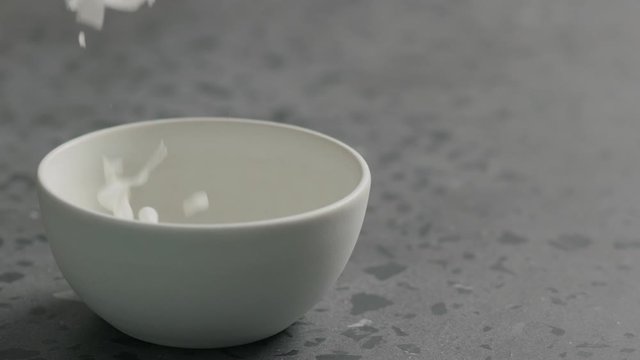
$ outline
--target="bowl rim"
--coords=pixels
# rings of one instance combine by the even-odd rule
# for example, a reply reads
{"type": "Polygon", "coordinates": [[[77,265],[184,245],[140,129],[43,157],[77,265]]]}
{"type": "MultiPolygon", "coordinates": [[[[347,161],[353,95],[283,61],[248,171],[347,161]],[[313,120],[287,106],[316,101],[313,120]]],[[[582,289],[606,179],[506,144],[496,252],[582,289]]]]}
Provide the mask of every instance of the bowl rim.
{"type": "Polygon", "coordinates": [[[185,117],[167,118],[139,121],[118,125],[97,130],[75,137],[59,145],[46,154],[39,163],[37,170],[38,189],[65,206],[80,213],[98,218],[106,221],[110,221],[124,225],[138,226],[143,228],[201,229],[223,229],[246,228],[303,222],[313,218],[320,217],[336,210],[351,202],[363,192],[369,189],[371,182],[371,176],[369,167],[363,156],[357,151],[343,142],[320,132],[296,125],[287,124],[264,120],[229,117],[185,117]],[[328,204],[314,209],[290,215],[266,219],[215,224],[197,224],[164,222],[156,223],[146,223],[135,220],[117,218],[109,214],[90,209],[87,209],[72,203],[60,196],[50,189],[44,180],[43,168],[57,154],[83,141],[112,132],[141,127],[175,123],[180,122],[228,122],[250,124],[288,129],[303,133],[324,139],[346,150],[357,162],[360,166],[361,174],[360,179],[355,187],[350,192],[339,199],[328,204]]]}

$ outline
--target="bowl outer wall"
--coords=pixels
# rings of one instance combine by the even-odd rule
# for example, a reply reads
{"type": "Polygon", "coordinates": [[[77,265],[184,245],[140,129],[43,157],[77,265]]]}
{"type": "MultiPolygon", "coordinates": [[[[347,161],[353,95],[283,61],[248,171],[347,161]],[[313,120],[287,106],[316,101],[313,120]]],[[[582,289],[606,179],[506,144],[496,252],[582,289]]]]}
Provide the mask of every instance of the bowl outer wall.
{"type": "Polygon", "coordinates": [[[195,348],[208,348],[242,344],[273,335],[290,325],[312,307],[333,284],[343,270],[355,245],[364,219],[370,188],[370,177],[367,173],[367,183],[339,205],[309,216],[281,221],[222,227],[162,227],[98,216],[63,202],[39,186],[39,195],[44,223],[53,253],[59,267],[71,286],[93,311],[117,328],[139,339],[164,345],[195,348]]]}

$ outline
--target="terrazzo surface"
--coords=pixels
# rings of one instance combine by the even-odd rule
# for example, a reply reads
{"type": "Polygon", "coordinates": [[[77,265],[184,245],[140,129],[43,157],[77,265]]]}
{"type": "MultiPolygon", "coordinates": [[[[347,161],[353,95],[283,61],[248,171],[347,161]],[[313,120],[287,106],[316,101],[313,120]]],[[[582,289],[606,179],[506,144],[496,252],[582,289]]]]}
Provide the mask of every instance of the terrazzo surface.
{"type": "Polygon", "coordinates": [[[60,360],[233,359],[306,359],[329,360],[376,359],[637,359],[640,354],[640,76],[639,6],[636,0],[401,0],[337,1],[158,0],[155,6],[132,14],[109,12],[102,33],[81,28],[60,1],[6,0],[0,1],[0,359],[60,360]],[[41,222],[35,191],[35,169],[40,159],[56,145],[83,133],[113,125],[147,119],[202,115],[258,118],[304,126],[332,135],[360,149],[372,167],[373,183],[370,204],[360,239],[340,280],[311,311],[284,332],[251,345],[215,350],[181,350],[147,344],[123,335],[91,312],[83,303],[52,296],[69,288],[54,262],[41,222]],[[87,30],[87,49],[77,46],[78,30],[87,30]]]}

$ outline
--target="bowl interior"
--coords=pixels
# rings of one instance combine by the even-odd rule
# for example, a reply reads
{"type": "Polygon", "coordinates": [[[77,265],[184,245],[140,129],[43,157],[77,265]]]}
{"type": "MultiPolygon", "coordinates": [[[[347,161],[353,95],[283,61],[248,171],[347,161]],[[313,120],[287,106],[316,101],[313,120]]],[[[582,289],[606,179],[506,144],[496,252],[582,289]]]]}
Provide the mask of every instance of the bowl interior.
{"type": "Polygon", "coordinates": [[[102,160],[103,156],[124,159],[124,176],[132,176],[140,169],[163,140],[168,148],[168,156],[152,173],[146,185],[131,190],[131,201],[135,214],[142,206],[152,206],[159,212],[161,222],[211,224],[244,222],[271,219],[303,213],[331,204],[352,192],[360,182],[365,171],[358,155],[342,144],[325,136],[298,128],[263,122],[238,120],[185,119],[179,120],[147,122],[112,128],[86,135],[61,146],[43,160],[39,172],[40,181],[48,191],[67,202],[84,209],[105,213],[96,200],[97,193],[104,183],[102,160]],[[210,209],[186,219],[182,209],[182,201],[196,191],[207,191],[210,204],[210,209]]]}

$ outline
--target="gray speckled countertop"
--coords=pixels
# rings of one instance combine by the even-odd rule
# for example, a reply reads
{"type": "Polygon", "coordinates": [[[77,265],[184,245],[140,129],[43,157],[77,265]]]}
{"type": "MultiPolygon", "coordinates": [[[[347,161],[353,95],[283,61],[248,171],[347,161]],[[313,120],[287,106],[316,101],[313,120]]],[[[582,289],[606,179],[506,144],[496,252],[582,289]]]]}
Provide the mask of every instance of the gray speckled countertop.
{"type": "Polygon", "coordinates": [[[87,50],[77,46],[77,26],[61,1],[1,0],[0,5],[0,359],[60,360],[233,359],[307,359],[330,360],[371,359],[637,359],[640,354],[640,100],[640,8],[635,0],[424,0],[315,1],[159,0],[155,7],[132,14],[108,13],[103,33],[87,32],[87,50]],[[293,123],[325,132],[359,148],[370,162],[373,174],[372,196],[362,235],[347,267],[333,290],[298,322],[279,335],[249,346],[207,351],[172,349],[146,344],[123,335],[97,317],[81,303],[54,298],[51,294],[68,289],[52,258],[40,221],[34,189],[34,169],[44,153],[69,138],[99,128],[143,119],[192,115],[228,115],[293,123]],[[371,325],[349,328],[365,318],[371,325]]]}

